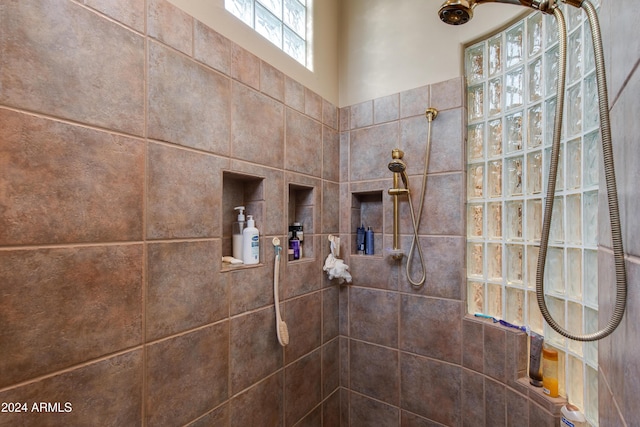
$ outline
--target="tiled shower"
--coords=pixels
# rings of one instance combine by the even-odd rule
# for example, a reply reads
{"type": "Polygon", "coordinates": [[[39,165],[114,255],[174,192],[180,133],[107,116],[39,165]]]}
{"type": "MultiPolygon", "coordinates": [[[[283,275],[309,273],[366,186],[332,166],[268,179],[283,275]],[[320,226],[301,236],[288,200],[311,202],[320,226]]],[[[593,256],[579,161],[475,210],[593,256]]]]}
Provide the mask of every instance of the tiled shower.
{"type": "MultiPolygon", "coordinates": [[[[465,317],[465,116],[461,77],[340,108],[163,0],[126,2],[53,0],[4,3],[0,8],[0,376],[0,402],[59,402],[60,412],[0,413],[0,425],[229,426],[446,426],[557,425],[556,406],[515,380],[526,368],[526,336],[465,317]],[[384,255],[391,242],[391,174],[386,167],[395,146],[404,149],[412,188],[419,188],[427,127],[424,109],[437,107],[424,217],[419,234],[426,254],[427,282],[419,292],[409,288],[403,267],[384,255]],[[224,269],[219,259],[229,251],[232,208],[242,200],[254,213],[261,233],[261,264],[253,268],[224,269]],[[286,229],[294,215],[305,224],[305,255],[302,260],[282,263],[280,305],[292,338],[285,350],[276,343],[273,298],[273,236],[286,241],[286,229]],[[341,235],[342,253],[355,280],[352,286],[338,286],[321,272],[331,233],[341,235]],[[354,229],[363,222],[376,232],[376,252],[373,256],[353,255],[354,229]]],[[[600,426],[633,425],[633,397],[640,390],[638,366],[633,350],[637,343],[637,245],[630,239],[637,227],[632,213],[624,214],[630,284],[629,310],[622,331],[600,343],[600,426]]],[[[633,111],[640,88],[634,66],[640,56],[640,44],[623,50],[610,42],[605,46],[612,61],[612,115],[619,144],[621,204],[633,213],[635,160],[633,111]]],[[[624,26],[611,23],[608,2],[602,4],[604,34],[635,34],[630,16],[624,26]]],[[[599,265],[606,288],[611,267],[604,233],[599,265]]],[[[402,211],[402,248],[410,248],[409,214],[402,211]]],[[[612,301],[601,291],[601,323],[612,301]]]]}
{"type": "MultiPolygon", "coordinates": [[[[406,258],[399,264],[381,251],[377,257],[353,256],[349,259],[355,284],[340,291],[341,396],[343,425],[367,426],[480,425],[514,425],[553,426],[557,421],[555,404],[516,380],[526,369],[527,336],[465,317],[465,173],[464,126],[467,114],[462,102],[465,91],[462,79],[457,78],[340,109],[342,147],[348,146],[348,163],[349,188],[342,191],[342,204],[352,208],[341,223],[352,228],[376,210],[374,194],[382,193],[380,212],[382,221],[378,226],[384,230],[383,248],[391,247],[393,210],[385,191],[392,185],[386,165],[391,158],[390,148],[397,146],[404,151],[414,205],[418,203],[428,127],[424,105],[433,106],[440,112],[434,121],[424,217],[419,232],[425,255],[427,278],[424,287],[418,290],[412,289],[406,277],[406,258]]],[[[402,247],[407,254],[411,244],[410,214],[405,203],[401,212],[402,247]]],[[[415,259],[412,277],[420,277],[420,263],[415,259]]]]}

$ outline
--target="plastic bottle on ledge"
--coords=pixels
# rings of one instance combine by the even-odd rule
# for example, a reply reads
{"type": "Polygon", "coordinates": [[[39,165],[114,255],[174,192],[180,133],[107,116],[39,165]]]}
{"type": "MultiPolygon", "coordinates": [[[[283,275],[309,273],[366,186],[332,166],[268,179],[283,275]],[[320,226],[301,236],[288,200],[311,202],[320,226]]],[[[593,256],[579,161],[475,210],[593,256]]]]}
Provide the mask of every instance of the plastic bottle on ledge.
{"type": "Polygon", "coordinates": [[[295,233],[295,234],[299,241],[299,258],[303,258],[304,237],[303,228],[302,224],[299,222],[294,222],[292,226],[290,227],[293,233],[295,233]]]}
{"type": "Polygon", "coordinates": [[[567,404],[561,408],[562,417],[561,418],[561,427],[587,427],[588,425],[585,417],[580,411],[578,407],[570,404],[567,404]]]}
{"type": "Polygon", "coordinates": [[[552,349],[544,348],[543,351],[543,392],[550,397],[558,397],[558,352],[552,349]]]}
{"type": "Polygon", "coordinates": [[[259,231],[255,226],[255,222],[252,215],[247,215],[247,227],[243,231],[243,261],[245,265],[257,264],[259,261],[259,231]]]}
{"type": "Polygon", "coordinates": [[[243,260],[243,231],[245,224],[244,206],[238,206],[233,209],[239,211],[236,222],[233,222],[232,227],[232,256],[239,260],[243,260]]]}
{"type": "Polygon", "coordinates": [[[365,250],[365,229],[363,225],[360,226],[362,227],[358,227],[357,230],[356,250],[358,255],[363,255],[365,250]]]}
{"type": "Polygon", "coordinates": [[[373,255],[374,253],[374,233],[370,226],[368,228],[365,234],[365,255],[373,255]]]}
{"type": "Polygon", "coordinates": [[[300,240],[298,239],[296,231],[292,231],[292,236],[290,240],[289,241],[289,261],[301,259],[299,258],[301,257],[300,250],[300,240]]]}

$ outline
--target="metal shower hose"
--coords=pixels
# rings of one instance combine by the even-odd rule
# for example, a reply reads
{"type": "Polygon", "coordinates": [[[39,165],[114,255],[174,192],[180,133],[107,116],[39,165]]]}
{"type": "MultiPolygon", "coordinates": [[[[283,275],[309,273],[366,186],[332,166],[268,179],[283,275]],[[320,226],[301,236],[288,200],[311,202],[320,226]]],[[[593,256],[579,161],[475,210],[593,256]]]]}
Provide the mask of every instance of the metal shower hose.
{"type": "Polygon", "coordinates": [[[406,266],[406,275],[409,282],[413,288],[418,289],[425,283],[426,277],[426,270],[423,252],[419,242],[418,231],[421,221],[425,197],[427,185],[427,176],[431,145],[431,134],[432,122],[438,112],[432,109],[428,109],[426,115],[428,122],[428,131],[426,147],[421,196],[419,206],[418,218],[416,219],[412,202],[411,194],[408,195],[408,198],[414,233],[411,246],[408,254],[406,266]],[[414,281],[411,275],[411,268],[413,256],[416,246],[418,251],[419,257],[421,263],[422,273],[420,280],[414,281]]]}
{"type": "Polygon", "coordinates": [[[627,295],[627,283],[622,240],[611,136],[604,58],[600,29],[595,8],[588,0],[584,0],[580,5],[587,14],[592,34],[598,93],[603,156],[608,202],[616,278],[616,300],[613,315],[605,328],[593,333],[582,335],[572,334],[559,325],[552,317],[546,305],[544,297],[544,270],[547,252],[556,182],[563,114],[566,67],[566,24],[561,11],[556,7],[553,12],[558,24],[558,30],[560,34],[556,115],[554,129],[547,194],[536,276],[536,291],[538,305],[543,316],[552,329],[567,338],[579,341],[595,341],[606,337],[612,333],[620,323],[624,314],[627,295]]]}

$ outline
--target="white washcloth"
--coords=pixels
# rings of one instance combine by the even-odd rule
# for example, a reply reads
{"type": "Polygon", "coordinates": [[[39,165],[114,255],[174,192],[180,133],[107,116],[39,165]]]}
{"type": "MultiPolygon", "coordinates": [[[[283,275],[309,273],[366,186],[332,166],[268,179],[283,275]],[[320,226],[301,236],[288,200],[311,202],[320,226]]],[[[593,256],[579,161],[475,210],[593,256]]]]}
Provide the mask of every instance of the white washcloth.
{"type": "Polygon", "coordinates": [[[348,271],[349,267],[341,259],[337,258],[339,251],[339,246],[340,238],[329,234],[328,240],[329,239],[331,248],[331,252],[326,258],[323,270],[326,271],[330,280],[337,278],[339,284],[346,282],[351,284],[352,277],[348,271]]]}

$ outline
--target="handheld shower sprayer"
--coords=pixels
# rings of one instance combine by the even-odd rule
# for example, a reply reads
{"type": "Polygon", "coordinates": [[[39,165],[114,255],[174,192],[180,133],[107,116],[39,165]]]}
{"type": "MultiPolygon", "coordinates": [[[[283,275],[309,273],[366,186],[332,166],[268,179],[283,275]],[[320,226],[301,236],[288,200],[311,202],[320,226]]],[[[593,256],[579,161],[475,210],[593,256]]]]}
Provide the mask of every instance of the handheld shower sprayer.
{"type": "Polygon", "coordinates": [[[406,164],[400,159],[396,158],[394,158],[388,165],[389,170],[395,173],[401,173],[405,172],[406,168],[406,164]]]}
{"type": "MultiPolygon", "coordinates": [[[[406,171],[406,165],[402,159],[404,153],[398,149],[394,149],[392,152],[392,161],[388,165],[389,170],[394,173],[394,174],[399,174],[406,190],[409,191],[408,184],[408,179],[406,171]]],[[[397,188],[396,183],[393,187],[397,188]]],[[[397,175],[393,176],[397,178],[397,175]]]]}

